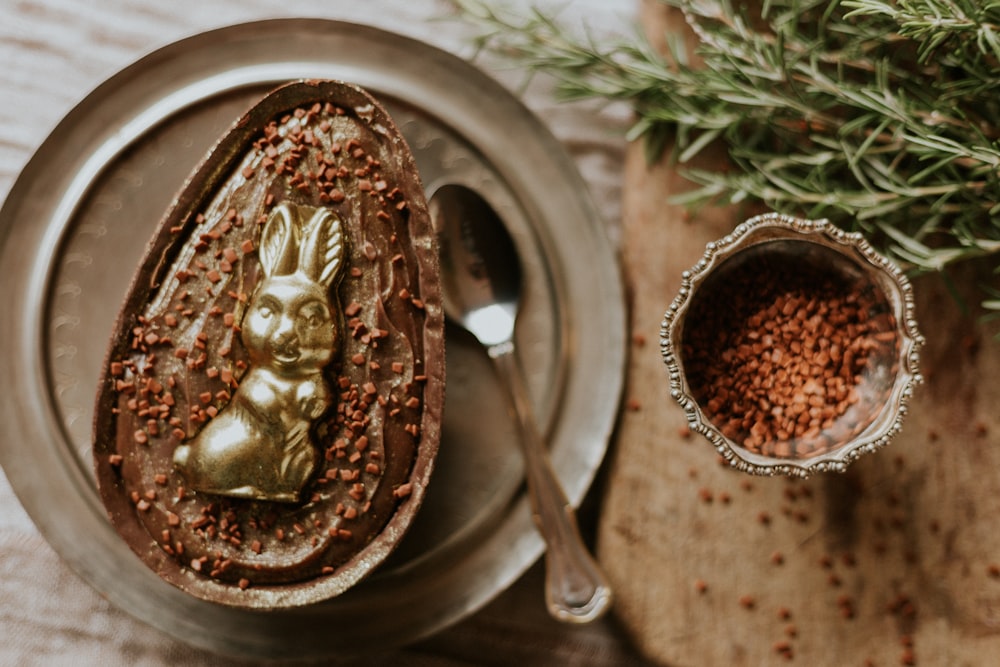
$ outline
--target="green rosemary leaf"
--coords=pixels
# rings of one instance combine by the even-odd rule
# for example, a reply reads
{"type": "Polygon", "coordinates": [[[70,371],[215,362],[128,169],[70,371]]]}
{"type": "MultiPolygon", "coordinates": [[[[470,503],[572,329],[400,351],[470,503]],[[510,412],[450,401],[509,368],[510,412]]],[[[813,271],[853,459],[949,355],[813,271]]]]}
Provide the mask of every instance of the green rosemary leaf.
{"type": "MultiPolygon", "coordinates": [[[[650,162],[669,152],[692,182],[692,190],[673,199],[691,207],[754,200],[786,213],[829,217],[836,225],[861,231],[876,248],[896,256],[917,271],[940,271],[957,262],[986,257],[1000,268],[1000,0],[763,0],[756,11],[730,0],[662,0],[682,12],[697,38],[696,60],[689,60],[679,35],[668,36],[666,53],[660,54],[641,33],[617,39],[575,34],[539,10],[522,14],[501,11],[485,0],[457,0],[463,16],[481,28],[476,44],[521,66],[527,75],[542,71],[553,77],[561,100],[602,99],[630,102],[637,118],[626,139],[642,142],[650,162]],[[693,169],[692,158],[718,143],[727,147],[730,160],[717,170],[693,169]]],[[[984,300],[990,309],[1000,306],[999,297],[984,300]]]]}
{"type": "Polygon", "coordinates": [[[722,133],[722,128],[715,128],[701,133],[698,137],[686,145],[685,149],[678,155],[678,161],[682,163],[689,161],[705,147],[715,142],[722,133]]]}

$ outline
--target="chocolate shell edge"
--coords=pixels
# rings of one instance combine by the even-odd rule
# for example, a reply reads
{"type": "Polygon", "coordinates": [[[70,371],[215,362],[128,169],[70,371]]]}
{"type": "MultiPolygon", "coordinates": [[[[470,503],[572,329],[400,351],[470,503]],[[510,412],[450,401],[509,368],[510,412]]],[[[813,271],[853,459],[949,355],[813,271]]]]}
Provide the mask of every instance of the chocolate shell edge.
{"type": "Polygon", "coordinates": [[[385,109],[362,88],[338,81],[297,81],[275,89],[237,121],[196,168],[161,221],[138,268],[114,329],[99,386],[94,425],[94,461],[100,494],[115,528],[141,560],[164,580],[201,599],[230,606],[265,609],[301,606],[338,596],[376,569],[403,537],[423,499],[439,444],[444,396],[444,336],[436,242],[413,155],[385,109]]]}

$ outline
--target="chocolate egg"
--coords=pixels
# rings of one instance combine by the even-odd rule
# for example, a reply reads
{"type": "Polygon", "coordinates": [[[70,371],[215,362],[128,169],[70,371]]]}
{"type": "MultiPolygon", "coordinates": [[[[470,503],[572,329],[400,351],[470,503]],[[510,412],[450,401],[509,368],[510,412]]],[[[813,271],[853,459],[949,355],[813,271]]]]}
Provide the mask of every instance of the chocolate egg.
{"type": "Polygon", "coordinates": [[[114,329],[98,393],[94,429],[94,459],[101,496],[116,530],[146,564],[166,581],[202,599],[233,606],[265,609],[298,606],[337,596],[377,567],[398,543],[416,513],[430,477],[439,442],[444,394],[444,344],[437,249],[420,180],[409,148],[381,104],[359,87],[335,81],[300,81],[277,88],[239,119],[196,169],[161,222],[136,273],[114,329]]]}

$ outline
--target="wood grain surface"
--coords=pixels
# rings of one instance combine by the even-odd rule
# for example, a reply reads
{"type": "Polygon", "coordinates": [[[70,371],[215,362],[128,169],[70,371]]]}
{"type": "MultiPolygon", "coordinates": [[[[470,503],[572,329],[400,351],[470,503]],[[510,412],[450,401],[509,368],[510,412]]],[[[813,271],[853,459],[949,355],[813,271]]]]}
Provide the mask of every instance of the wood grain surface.
{"type": "MultiPolygon", "coordinates": [[[[659,663],[678,666],[798,664],[816,665],[989,665],[1000,652],[1000,448],[999,411],[1000,344],[994,327],[984,327],[975,308],[964,309],[939,276],[916,279],[917,315],[928,342],[922,354],[925,385],[919,388],[901,435],[882,451],[862,457],[842,475],[832,474],[801,481],[747,476],[719,464],[716,452],[703,438],[686,436],[684,414],[671,398],[657,343],[662,316],[678,290],[681,272],[695,264],[705,247],[755,211],[715,208],[690,216],[667,199],[689,187],[672,164],[647,165],[637,145],[627,159],[623,206],[624,256],[631,301],[633,341],[626,399],[632,407],[622,415],[599,524],[599,554],[618,590],[617,615],[644,655],[659,663]]],[[[684,29],[682,18],[646,2],[644,16],[649,34],[684,29]]],[[[974,286],[986,278],[983,267],[966,266],[950,277],[954,289],[974,303],[974,286]]]]}

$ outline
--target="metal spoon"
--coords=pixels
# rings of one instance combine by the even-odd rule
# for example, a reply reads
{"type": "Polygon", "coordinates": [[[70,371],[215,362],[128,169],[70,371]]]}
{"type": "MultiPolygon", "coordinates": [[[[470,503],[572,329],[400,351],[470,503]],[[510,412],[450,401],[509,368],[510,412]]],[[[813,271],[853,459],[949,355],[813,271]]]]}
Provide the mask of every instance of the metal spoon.
{"type": "Polygon", "coordinates": [[[513,337],[521,290],[521,272],[518,254],[505,226],[492,207],[475,191],[457,184],[441,186],[431,197],[430,209],[441,239],[441,260],[445,310],[448,317],[472,333],[486,349],[506,389],[518,421],[526,469],[527,484],[535,523],[546,542],[546,604],[551,615],[561,621],[583,623],[596,619],[606,611],[612,601],[612,592],[605,576],[584,545],[577,526],[574,512],[554,473],[528,398],[524,374],[516,357],[513,337]]]}

